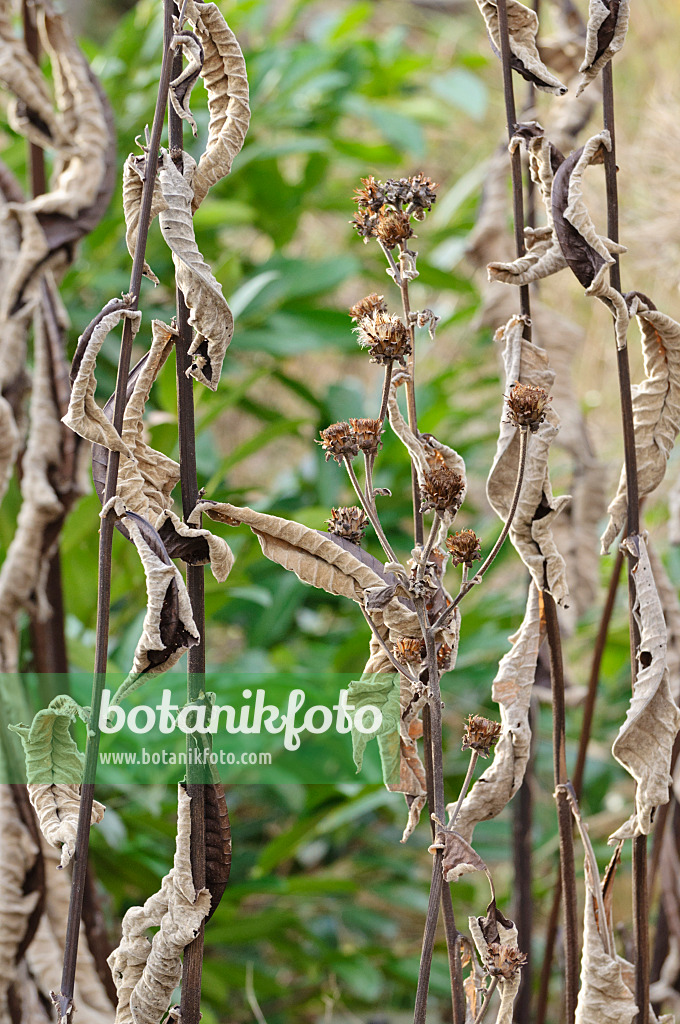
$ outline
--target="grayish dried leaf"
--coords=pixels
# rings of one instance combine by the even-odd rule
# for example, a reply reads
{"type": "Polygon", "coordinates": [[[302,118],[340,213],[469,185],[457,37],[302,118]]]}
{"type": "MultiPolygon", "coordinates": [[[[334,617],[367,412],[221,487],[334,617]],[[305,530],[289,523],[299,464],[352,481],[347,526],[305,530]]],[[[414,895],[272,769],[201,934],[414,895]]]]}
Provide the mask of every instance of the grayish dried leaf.
{"type": "MultiPolygon", "coordinates": [[[[517,0],[507,0],[507,12],[511,54],[511,66],[524,78],[531,82],[540,90],[558,95],[562,95],[568,90],[548,69],[541,60],[536,44],[539,22],[536,14],[517,0]]],[[[494,52],[499,55],[501,48],[497,4],[497,0],[475,0],[484,18],[494,52]]]]}
{"type": "Polygon", "coordinates": [[[581,93],[592,80],[598,76],[604,67],[622,47],[627,33],[630,13],[630,0],[590,0],[587,27],[585,54],[580,69],[581,75],[577,95],[581,93]]]}

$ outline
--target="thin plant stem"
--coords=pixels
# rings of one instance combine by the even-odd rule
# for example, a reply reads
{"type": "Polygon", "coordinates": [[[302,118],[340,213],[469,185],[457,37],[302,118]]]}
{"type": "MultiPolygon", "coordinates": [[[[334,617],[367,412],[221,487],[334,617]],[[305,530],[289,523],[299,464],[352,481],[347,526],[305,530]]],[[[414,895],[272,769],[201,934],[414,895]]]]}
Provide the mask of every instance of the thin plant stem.
{"type": "MultiPolygon", "coordinates": [[[[647,884],[647,838],[643,835],[633,839],[633,915],[635,954],[635,997],[638,1008],[637,1024],[649,1024],[649,896],[647,884]]],[[[640,527],[638,479],[628,349],[626,345],[617,349],[617,362],[621,405],[627,490],[627,535],[632,536],[638,535],[640,527]]],[[[604,159],[607,206],[608,236],[614,241],[619,241],[619,214],[616,159],[616,141],[612,60],[603,68],[603,108],[604,128],[610,132],[611,146],[604,159]]],[[[639,640],[632,613],[630,619],[631,643],[631,672],[634,686],[636,672],[636,656],[639,640]]],[[[615,255],[610,270],[610,281],[613,287],[622,292],[619,257],[615,255]]],[[[635,557],[628,553],[629,581],[629,599],[631,607],[634,599],[634,588],[632,573],[635,566],[635,557]]]]}
{"type": "Polygon", "coordinates": [[[566,1024],[573,1024],[576,1008],[579,969],[578,916],[573,837],[572,814],[566,791],[568,780],[566,762],[564,680],[560,633],[555,600],[549,592],[542,590],[541,595],[550,655],[551,681],[553,713],[553,767],[558,820],[562,890],[565,895],[564,905],[565,995],[564,1000],[566,1024]]]}
{"type": "Polygon", "coordinates": [[[498,983],[498,978],[494,977],[491,982],[486,992],[482,1006],[478,1014],[474,1019],[474,1024],[481,1024],[487,1014],[490,1004],[491,998],[497,987],[498,983]]]}
{"type": "Polygon", "coordinates": [[[500,535],[493,548],[479,570],[471,580],[464,578],[459,592],[448,607],[440,616],[432,626],[433,632],[437,631],[443,627],[467,593],[483,578],[497,556],[511,528],[518,505],[525,472],[529,438],[528,428],[520,428],[520,448],[517,477],[512,502],[507,518],[500,535]]]}
{"type": "Polygon", "coordinates": [[[417,572],[417,578],[422,580],[425,574],[426,568],[441,525],[441,520],[439,514],[435,512],[432,523],[427,542],[422,553],[422,559],[417,572]]]}
{"type": "Polygon", "coordinates": [[[375,638],[390,661],[393,667],[413,685],[417,685],[415,678],[406,670],[405,666],[399,663],[387,646],[384,640],[380,635],[378,630],[375,624],[363,605],[360,605],[362,613],[372,632],[375,638]]]}
{"type": "MultiPolygon", "coordinates": [[[[100,738],[99,719],[107,665],[111,584],[111,568],[114,516],[110,514],[101,521],[99,545],[97,620],[90,725],[88,733],[74,858],[61,987],[55,999],[61,1021],[68,1021],[73,1011],[73,998],[80,924],[85,886],[90,825],[100,738]]],[[[137,244],[130,279],[131,309],[137,309],[150,219],[152,197],[171,75],[172,55],[169,44],[172,34],[172,0],[164,0],[164,49],[156,105],[152,127],[141,203],[137,244]]],[[[116,386],[113,425],[120,434],[122,427],[133,340],[131,321],[126,317],[123,330],[116,386]]],[[[105,502],[116,494],[119,462],[119,452],[109,452],[105,502]]]]}
{"type": "Polygon", "coordinates": [[[351,482],[363,508],[367,515],[377,535],[379,541],[385,553],[390,561],[398,563],[398,560],[385,535],[373,505],[364,494],[358,481],[350,460],[346,457],[344,461],[351,482]]]}
{"type": "MultiPolygon", "coordinates": [[[[531,1024],[532,962],[533,906],[532,889],[532,838],[534,763],[534,745],[532,741],[522,784],[514,801],[513,826],[513,850],[514,872],[513,917],[517,926],[519,948],[526,952],[527,960],[521,972],[521,980],[514,1007],[516,1024],[531,1024]]],[[[535,735],[535,704],[531,703],[529,707],[529,724],[533,741],[535,735]]]]}
{"type": "Polygon", "coordinates": [[[479,755],[478,751],[472,749],[470,759],[467,771],[457,802],[448,822],[448,828],[453,828],[458,816],[469,787],[473,777],[474,772],[479,755]]]}
{"type": "MultiPolygon", "coordinates": [[[[409,333],[411,350],[408,360],[408,370],[410,378],[406,383],[407,417],[409,425],[414,434],[418,434],[416,403],[415,396],[415,328],[411,318],[411,312],[408,280],[400,274],[399,283],[405,324],[409,333]]],[[[423,514],[421,510],[421,499],[419,483],[415,466],[412,462],[412,486],[414,537],[416,545],[422,545],[424,540],[424,533],[423,514]]]]}
{"type": "MultiPolygon", "coordinates": [[[[188,520],[198,500],[193,382],[187,371],[192,363],[189,353],[193,332],[189,322],[189,312],[182,292],[176,288],[177,327],[176,362],[181,490],[184,522],[188,520]]],[[[186,743],[187,766],[186,787],[190,800],[190,858],[194,885],[197,890],[204,887],[206,871],[205,856],[205,784],[207,780],[203,764],[196,763],[195,755],[198,749],[194,736],[187,734],[186,743]]],[[[204,688],[205,672],[205,635],[204,566],[187,565],[187,589],[194,619],[200,635],[199,643],[190,649],[187,656],[187,703],[198,700],[204,688]]],[[[185,949],[182,967],[180,1018],[185,1024],[199,1024],[202,970],[204,950],[204,928],[202,924],[196,936],[185,949]]],[[[183,171],[183,122],[170,103],[168,109],[168,133],[170,154],[179,171],[183,171]]],[[[174,56],[172,72],[173,79],[181,74],[183,63],[182,50],[178,49],[174,56]]]]}
{"type": "Polygon", "coordinates": [[[385,371],[379,416],[378,418],[381,423],[384,422],[387,414],[387,410],[392,374],[393,364],[393,360],[389,360],[385,367],[385,371]]]}

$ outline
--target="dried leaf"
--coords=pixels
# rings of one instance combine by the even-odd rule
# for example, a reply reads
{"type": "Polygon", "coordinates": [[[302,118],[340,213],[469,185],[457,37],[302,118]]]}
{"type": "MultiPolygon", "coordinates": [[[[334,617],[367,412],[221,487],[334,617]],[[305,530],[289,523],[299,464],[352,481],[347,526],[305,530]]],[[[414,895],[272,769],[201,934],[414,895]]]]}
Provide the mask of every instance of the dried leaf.
{"type": "Polygon", "coordinates": [[[181,785],[178,789],[178,822],[174,866],[162,882],[160,891],[148,899],[142,907],[132,907],[123,918],[121,943],[108,959],[118,994],[115,1024],[158,1024],[168,1008],[173,992],[181,977],[183,949],[192,941],[210,910],[211,897],[207,888],[196,891],[193,880],[190,856],[190,798],[181,785]],[[159,927],[150,944],[146,936],[147,928],[159,927]]]}
{"type": "MultiPolygon", "coordinates": [[[[635,314],[640,328],[644,361],[645,379],[632,389],[633,410],[639,493],[641,498],[657,488],[664,478],[667,463],[680,427],[680,325],[668,316],[647,306],[638,296],[633,296],[630,307],[631,315],[635,314]]],[[[602,539],[602,550],[606,553],[625,522],[627,506],[627,488],[625,466],[621,472],[618,490],[608,510],[610,520],[602,539]]]]}
{"type": "MultiPolygon", "coordinates": [[[[559,418],[553,408],[549,407],[544,421],[530,437],[524,479],[515,516],[509,534],[511,540],[539,589],[547,589],[561,605],[568,596],[565,563],[555,545],[552,535],[552,522],[571,500],[567,494],[553,499],[548,469],[549,448],[559,429],[559,418]]],[[[516,381],[550,391],[554,378],[545,350],[522,339],[523,319],[515,316],[496,333],[495,340],[504,344],[503,354],[507,390],[516,381]]],[[[515,488],[519,458],[520,437],[517,428],[504,417],[501,421],[496,453],[487,482],[487,495],[490,503],[502,520],[507,520],[515,488]]]]}
{"type": "MultiPolygon", "coordinates": [[[[81,791],[80,785],[55,783],[49,784],[28,784],[29,797],[37,815],[41,831],[46,841],[56,849],[61,848],[61,869],[71,861],[75,851],[80,807],[81,791]]],[[[104,816],[105,806],[94,799],[92,807],[91,825],[99,823],[104,816]]]]}
{"type": "Polygon", "coordinates": [[[10,785],[0,784],[0,832],[3,838],[3,870],[0,876],[0,1020],[5,1021],[11,1019],[8,1004],[8,992],[16,977],[16,966],[30,921],[42,894],[38,891],[26,891],[25,884],[30,871],[40,856],[40,851],[29,831],[19,816],[10,785]]]}
{"type": "MultiPolygon", "coordinates": [[[[219,582],[225,582],[234,564],[234,556],[226,541],[207,530],[183,523],[175,513],[168,509],[162,512],[156,521],[155,526],[171,558],[180,558],[188,564],[195,565],[209,564],[215,579],[219,582]]],[[[194,518],[194,512],[190,518],[194,518]]]]}
{"type": "Polygon", "coordinates": [[[203,48],[200,42],[192,32],[178,30],[178,19],[173,19],[175,32],[171,40],[171,47],[176,50],[181,48],[188,62],[179,76],[170,82],[170,100],[175,111],[181,119],[188,120],[195,138],[197,135],[197,127],[189,106],[192,89],[196,82],[203,66],[204,54],[203,48]]]}
{"type": "Polygon", "coordinates": [[[141,685],[145,679],[164,672],[175,664],[187,649],[201,640],[193,618],[191,605],[181,573],[171,561],[157,532],[144,518],[127,510],[118,495],[105,505],[100,514],[102,519],[111,513],[124,518],[126,527],[142,561],[146,579],[147,605],[142,634],[134,654],[132,669],[112,698],[111,705],[117,704],[141,685]]]}
{"type": "Polygon", "coordinates": [[[232,849],[230,823],[224,788],[220,781],[205,785],[205,837],[206,859],[206,886],[211,894],[210,911],[207,920],[213,915],[223,896],[230,874],[232,849]]]}
{"type": "MultiPolygon", "coordinates": [[[[554,77],[541,60],[536,44],[539,22],[536,14],[517,0],[507,0],[507,12],[511,54],[511,67],[540,90],[562,96],[568,89],[558,79],[554,77]]],[[[499,56],[501,47],[497,5],[497,0],[477,0],[477,4],[484,18],[494,52],[499,56]]]]}
{"type": "MultiPolygon", "coordinates": [[[[493,955],[490,946],[497,943],[501,948],[517,948],[517,929],[514,923],[504,918],[496,908],[495,901],[491,901],[486,919],[469,917],[469,925],[471,934],[481,958],[487,964],[493,955]]],[[[518,968],[510,979],[498,977],[498,990],[500,997],[500,1003],[495,1024],[513,1024],[513,1007],[521,982],[521,972],[518,968]]]]}
{"type": "Polygon", "coordinates": [[[619,292],[609,284],[608,269],[614,261],[613,255],[627,251],[624,247],[597,233],[583,198],[583,175],[587,167],[602,160],[604,149],[611,150],[611,139],[608,131],[603,131],[588,140],[582,148],[574,151],[560,166],[554,176],[552,195],[553,220],[556,234],[566,261],[579,281],[586,289],[586,294],[598,297],[613,311],[618,348],[625,347],[629,316],[625,301],[619,292]]]}
{"type": "Polygon", "coordinates": [[[638,560],[633,572],[635,595],[633,614],[638,627],[640,638],[637,654],[637,671],[631,702],[626,716],[612,747],[613,756],[636,779],[635,813],[610,837],[609,842],[651,833],[654,807],[667,803],[669,796],[671,755],[674,742],[680,726],[680,711],[671,696],[666,658],[667,634],[661,604],[653,577],[645,540],[639,536],[629,536],[621,545],[638,560]]]}
{"type": "Polygon", "coordinates": [[[72,785],[81,783],[84,766],[84,756],[79,750],[70,733],[70,724],[78,718],[87,723],[89,709],[84,709],[66,694],[54,698],[47,707],[36,714],[30,726],[21,724],[9,726],[10,730],[18,734],[25,752],[27,780],[29,784],[49,785],[54,784],[72,785]]]}
{"type": "MultiPolygon", "coordinates": [[[[126,159],[123,170],[123,206],[126,229],[126,243],[130,257],[134,259],[137,241],[141,208],[141,203],[147,160],[146,155],[130,154],[126,159]]],[[[150,223],[168,206],[161,192],[160,183],[156,176],[152,197],[150,217],[150,223]]],[[[159,284],[159,280],[145,260],[142,273],[155,284],[159,284]]]]}
{"type": "Polygon", "coordinates": [[[210,116],[207,146],[199,161],[194,178],[192,208],[194,212],[201,204],[211,186],[230,173],[233,160],[242,148],[250,119],[248,83],[245,62],[239,45],[216,3],[197,3],[193,0],[188,0],[185,13],[205,51],[201,73],[207,93],[210,116]]]}
{"type": "Polygon", "coordinates": [[[193,363],[187,373],[214,391],[218,386],[224,356],[233,334],[233,318],[220,286],[196,245],[191,209],[196,167],[195,162],[185,152],[183,173],[178,170],[165,150],[162,155],[159,175],[162,194],[168,206],[160,212],[159,220],[162,234],[173,253],[177,286],[182,293],[189,311],[189,323],[196,332],[188,351],[193,363]]]}
{"type": "Polygon", "coordinates": [[[19,439],[18,433],[11,407],[5,398],[0,395],[0,503],[1,503],[12,475],[19,439]]]}
{"type": "Polygon", "coordinates": [[[84,350],[76,378],[73,385],[68,411],[61,420],[80,436],[94,443],[102,445],[110,450],[119,452],[128,458],[132,458],[132,454],[102,410],[97,404],[94,397],[97,384],[95,373],[96,359],[103,343],[110,332],[125,318],[131,320],[133,336],[138,332],[141,321],[141,312],[120,308],[105,315],[92,330],[89,342],[84,350]]]}
{"type": "Polygon", "coordinates": [[[627,33],[630,11],[630,0],[590,0],[585,53],[580,69],[581,77],[577,92],[578,96],[592,80],[597,77],[604,67],[622,47],[627,33]]]}
{"type": "Polygon", "coordinates": [[[433,843],[428,850],[432,855],[439,849],[444,850],[442,864],[444,880],[449,883],[456,882],[466,874],[481,871],[487,875],[493,894],[493,885],[487,865],[471,846],[459,833],[452,829],[437,829],[433,843]]]}
{"type": "MultiPolygon", "coordinates": [[[[493,761],[476,782],[464,800],[456,821],[456,830],[469,842],[476,824],[497,816],[521,786],[530,752],[531,732],[529,721],[529,709],[539,650],[546,631],[537,590],[532,582],[529,591],[524,621],[518,632],[511,637],[512,649],[502,657],[493,685],[492,698],[499,704],[502,728],[501,734],[495,748],[493,761]]],[[[447,812],[452,814],[455,804],[448,804],[447,812]]]]}

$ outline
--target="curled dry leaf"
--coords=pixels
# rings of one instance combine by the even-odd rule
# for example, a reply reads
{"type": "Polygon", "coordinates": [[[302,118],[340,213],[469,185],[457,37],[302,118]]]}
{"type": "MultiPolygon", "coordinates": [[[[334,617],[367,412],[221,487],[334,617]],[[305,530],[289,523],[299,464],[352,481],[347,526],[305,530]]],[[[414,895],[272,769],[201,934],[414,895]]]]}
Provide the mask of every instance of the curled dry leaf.
{"type": "Polygon", "coordinates": [[[158,1024],[168,1008],[173,992],[181,977],[183,949],[192,941],[209,912],[211,899],[208,889],[195,890],[191,868],[190,851],[191,826],[190,817],[190,798],[181,785],[178,789],[178,822],[174,866],[162,882],[160,891],[149,898],[142,907],[132,907],[123,917],[121,942],[108,959],[118,994],[115,1024],[158,1024]],[[146,936],[147,929],[158,927],[150,943],[146,936]]]}
{"type": "MultiPolygon", "coordinates": [[[[667,463],[680,427],[680,325],[664,313],[651,309],[637,296],[633,296],[630,305],[631,315],[636,315],[641,334],[645,374],[645,379],[632,389],[632,395],[639,492],[640,497],[651,493],[663,481],[667,463]]],[[[608,508],[610,520],[602,539],[603,552],[607,552],[625,522],[627,506],[626,468],[622,468],[617,494],[608,508]]]]}
{"type": "Polygon", "coordinates": [[[201,73],[208,96],[208,105],[210,116],[207,145],[200,159],[194,176],[192,206],[194,212],[201,204],[211,186],[230,173],[233,160],[242,148],[249,125],[250,116],[248,83],[244,58],[237,40],[215,3],[197,3],[193,0],[187,0],[186,17],[194,27],[195,33],[203,48],[204,58],[201,73]]]}
{"type": "Polygon", "coordinates": [[[570,154],[555,172],[552,193],[552,209],[555,232],[567,263],[579,281],[586,289],[586,294],[598,297],[613,311],[618,348],[625,347],[629,316],[625,301],[619,292],[611,287],[608,280],[608,269],[614,261],[613,254],[619,254],[626,251],[625,247],[597,233],[583,198],[583,176],[587,167],[603,160],[603,150],[611,150],[610,133],[605,130],[589,139],[584,146],[570,154]]]}
{"type": "Polygon", "coordinates": [[[671,755],[674,742],[680,726],[680,712],[671,695],[666,656],[667,648],[667,632],[660,600],[655,584],[644,537],[631,535],[621,545],[638,561],[632,573],[635,590],[633,612],[640,638],[637,654],[637,670],[631,702],[626,716],[612,747],[612,754],[636,780],[635,813],[609,839],[610,843],[651,832],[654,807],[667,803],[669,796],[671,755]]]}
{"type": "MultiPolygon", "coordinates": [[[[61,868],[65,867],[71,860],[75,852],[81,793],[80,785],[54,783],[49,785],[37,784],[29,784],[28,789],[30,799],[37,815],[41,831],[46,841],[56,849],[61,849],[61,868]]],[[[98,824],[104,816],[105,806],[96,800],[93,802],[90,825],[98,824]]]]}
{"type": "Polygon", "coordinates": [[[181,48],[188,62],[178,77],[170,82],[170,97],[173,108],[180,118],[188,120],[195,138],[197,134],[197,127],[189,106],[192,89],[196,82],[203,66],[204,54],[203,48],[200,42],[192,32],[179,30],[178,19],[173,19],[175,32],[171,41],[171,46],[174,50],[181,48]]]}
{"type": "MultiPolygon", "coordinates": [[[[554,77],[541,60],[536,44],[539,22],[536,13],[525,6],[517,0],[507,0],[507,12],[511,57],[511,67],[527,80],[540,90],[560,95],[566,93],[567,87],[554,77]]],[[[484,18],[494,52],[499,56],[501,48],[497,0],[477,0],[477,4],[484,18]]]]}
{"type": "Polygon", "coordinates": [[[139,687],[145,679],[164,672],[175,664],[187,649],[201,641],[194,621],[190,601],[182,575],[172,562],[156,530],[142,517],[125,509],[122,500],[117,495],[102,508],[101,516],[114,515],[125,520],[125,525],[142,561],[146,579],[147,605],[142,634],[135,651],[132,669],[112,698],[111,705],[118,704],[130,693],[139,687]]]}
{"type": "MultiPolygon", "coordinates": [[[[559,604],[563,603],[568,596],[565,563],[556,546],[552,534],[552,523],[570,501],[569,495],[553,498],[548,469],[549,449],[559,430],[559,417],[549,405],[545,420],[530,437],[523,484],[509,536],[538,588],[548,590],[559,604]]],[[[554,378],[545,350],[522,339],[523,319],[516,315],[496,333],[495,340],[504,345],[503,353],[506,381],[506,393],[515,381],[550,391],[554,378]]],[[[487,482],[487,495],[490,503],[501,519],[506,520],[509,514],[516,483],[519,460],[520,437],[517,429],[503,415],[496,452],[487,482]]]]}
{"type": "Polygon", "coordinates": [[[127,308],[119,308],[105,315],[92,330],[89,341],[83,353],[79,368],[73,386],[68,410],[62,421],[81,437],[94,443],[102,445],[110,450],[120,452],[128,458],[132,458],[132,454],[102,410],[97,404],[94,397],[97,384],[95,375],[96,359],[101,347],[109,333],[125,318],[131,320],[133,336],[138,332],[141,321],[141,313],[127,308]]]}
{"type": "MultiPolygon", "coordinates": [[[[530,752],[531,732],[529,721],[529,709],[539,649],[545,633],[545,627],[536,586],[532,583],[529,590],[525,618],[518,632],[511,637],[512,649],[502,657],[493,685],[492,698],[499,704],[502,730],[495,748],[493,761],[475,783],[463,802],[456,821],[456,830],[469,842],[476,824],[497,816],[518,790],[522,782],[530,752]]],[[[450,815],[455,805],[450,803],[446,808],[450,815]]]]}
{"type": "Polygon", "coordinates": [[[592,80],[597,77],[604,67],[622,47],[627,33],[630,11],[630,0],[590,0],[587,27],[585,54],[580,68],[581,76],[577,92],[578,96],[592,80]]]}
{"type": "Polygon", "coordinates": [[[39,891],[26,891],[26,884],[29,874],[40,855],[39,849],[19,814],[12,793],[12,786],[0,783],[0,832],[3,838],[3,870],[0,876],[0,1021],[11,1021],[8,1003],[8,992],[16,977],[16,967],[21,949],[34,912],[41,896],[39,891]]]}
{"type": "Polygon", "coordinates": [[[19,437],[11,407],[5,398],[0,395],[0,503],[1,503],[10,480],[12,473],[18,445],[19,437]]]}
{"type": "MultiPolygon", "coordinates": [[[[489,964],[496,950],[502,954],[503,949],[517,949],[517,929],[513,922],[505,918],[497,909],[493,899],[484,918],[469,917],[470,932],[480,956],[485,964],[489,964]]],[[[509,979],[502,976],[498,978],[498,990],[500,997],[500,1003],[495,1024],[513,1024],[513,1007],[521,982],[521,971],[518,966],[509,979]]]]}
{"type": "Polygon", "coordinates": [[[494,888],[491,876],[487,866],[483,860],[463,837],[453,829],[437,828],[433,844],[427,849],[432,855],[439,849],[443,850],[442,868],[444,880],[450,884],[457,881],[466,874],[481,871],[487,875],[493,896],[494,888]]]}
{"type": "MultiPolygon", "coordinates": [[[[147,159],[145,155],[130,154],[126,159],[123,170],[123,206],[126,229],[126,243],[130,257],[134,259],[138,235],[142,196],[147,159]]],[[[152,197],[150,219],[150,224],[167,205],[161,191],[160,184],[156,177],[152,197]]],[[[143,267],[143,274],[155,284],[159,284],[159,280],[145,260],[143,267]]]]}
{"type": "Polygon", "coordinates": [[[215,781],[205,786],[205,835],[206,857],[206,886],[210,893],[211,900],[208,918],[212,916],[220,902],[226,887],[230,874],[232,849],[230,823],[224,788],[221,782],[215,781]]]}
{"type": "Polygon", "coordinates": [[[174,164],[168,153],[163,151],[159,174],[161,189],[167,207],[160,212],[159,219],[162,234],[173,254],[177,286],[182,293],[189,311],[189,323],[196,332],[188,351],[193,363],[187,373],[214,391],[218,386],[224,356],[233,334],[233,318],[220,286],[196,245],[191,209],[196,166],[192,158],[185,153],[183,174],[174,164]]]}

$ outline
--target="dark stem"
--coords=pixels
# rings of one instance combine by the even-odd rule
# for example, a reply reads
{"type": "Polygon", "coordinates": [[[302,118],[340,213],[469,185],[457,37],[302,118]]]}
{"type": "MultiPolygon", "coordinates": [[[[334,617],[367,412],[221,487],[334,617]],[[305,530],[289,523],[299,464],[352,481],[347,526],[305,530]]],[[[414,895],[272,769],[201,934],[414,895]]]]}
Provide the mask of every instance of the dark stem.
{"type": "MultiPolygon", "coordinates": [[[[518,932],[518,946],[527,956],[527,962],[521,973],[521,982],[514,1009],[517,1024],[531,1024],[532,962],[531,952],[533,923],[532,870],[532,845],[534,753],[531,748],[522,784],[514,802],[513,843],[514,875],[514,918],[518,932]]],[[[534,734],[535,715],[531,706],[529,715],[532,738],[534,734]]]]}
{"type": "MultiPolygon", "coordinates": [[[[497,4],[505,105],[508,136],[510,142],[513,138],[517,122],[512,75],[510,43],[506,0],[498,0],[497,4]]],[[[520,148],[516,146],[511,156],[511,167],[515,245],[517,258],[525,255],[524,226],[524,212],[521,156],[520,148]]],[[[530,319],[531,313],[530,307],[529,286],[520,286],[520,313],[530,319]]],[[[531,330],[530,323],[524,323],[524,337],[531,341],[531,330]]]]}
{"type": "Polygon", "coordinates": [[[578,913],[571,809],[565,788],[568,781],[566,762],[564,680],[560,633],[555,601],[549,592],[541,591],[550,655],[552,702],[553,706],[553,767],[556,792],[560,852],[561,886],[565,896],[564,916],[565,934],[564,944],[565,954],[565,1024],[574,1024],[578,989],[579,964],[578,913]]]}
{"type": "MultiPolygon", "coordinates": [[[[635,996],[638,1009],[637,1024],[649,1024],[649,898],[647,886],[647,841],[645,836],[633,838],[633,916],[635,947],[635,996]]],[[[640,526],[638,481],[629,361],[627,346],[616,349],[621,406],[627,490],[627,534],[632,537],[639,533],[640,526]]],[[[611,135],[611,150],[605,153],[604,161],[607,202],[607,228],[609,237],[614,241],[619,241],[619,217],[616,158],[616,143],[612,62],[608,61],[603,70],[603,107],[604,127],[611,135]]],[[[630,618],[632,680],[634,687],[636,675],[636,658],[639,640],[632,612],[630,618]]],[[[610,283],[621,293],[621,282],[619,258],[614,256],[615,261],[610,268],[610,283]]],[[[635,567],[635,557],[628,553],[629,582],[629,601],[631,608],[634,600],[634,587],[632,573],[635,567]]]]}
{"type": "MultiPolygon", "coordinates": [[[[26,48],[38,65],[40,57],[40,44],[36,22],[36,7],[27,0],[22,0],[22,21],[26,48]]],[[[31,192],[34,197],[46,193],[46,180],[44,154],[42,148],[33,143],[29,143],[30,183],[31,192]]]]}
{"type": "MultiPolygon", "coordinates": [[[[411,351],[408,361],[408,371],[411,379],[406,383],[407,411],[407,417],[409,425],[414,434],[418,435],[416,402],[415,401],[415,328],[410,316],[411,312],[408,280],[400,276],[399,281],[405,325],[409,332],[411,351]]],[[[414,537],[416,545],[422,545],[424,540],[423,515],[421,511],[421,495],[415,465],[412,463],[412,486],[414,537]]]]}
{"type": "Polygon", "coordinates": [[[386,418],[390,387],[392,374],[393,360],[389,360],[385,367],[385,371],[380,410],[378,418],[382,424],[386,418]]]}
{"type": "MultiPolygon", "coordinates": [[[[110,514],[101,521],[99,547],[97,620],[90,727],[87,740],[72,879],[61,988],[56,1000],[60,1019],[68,1021],[73,1011],[73,997],[80,923],[86,876],[90,825],[100,738],[99,720],[102,694],[106,679],[109,627],[112,543],[114,530],[114,517],[110,514]]],[[[171,75],[172,55],[168,45],[172,35],[172,1],[165,0],[164,17],[164,50],[141,203],[137,245],[130,279],[131,309],[137,309],[150,219],[152,197],[171,75]]],[[[116,385],[113,425],[120,434],[122,427],[133,340],[130,320],[125,317],[116,385]]],[[[119,453],[110,451],[105,496],[105,502],[116,494],[119,460],[119,453]]]]}

